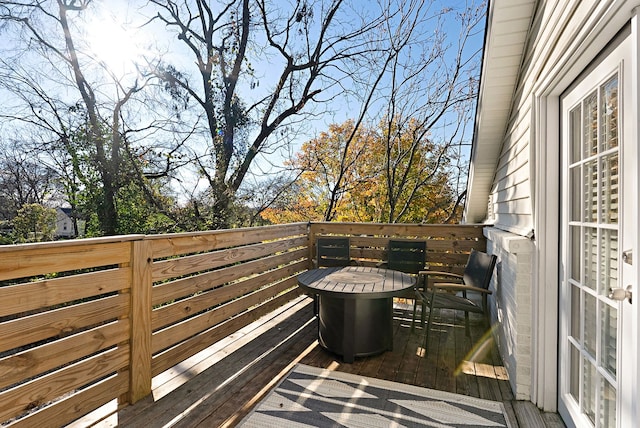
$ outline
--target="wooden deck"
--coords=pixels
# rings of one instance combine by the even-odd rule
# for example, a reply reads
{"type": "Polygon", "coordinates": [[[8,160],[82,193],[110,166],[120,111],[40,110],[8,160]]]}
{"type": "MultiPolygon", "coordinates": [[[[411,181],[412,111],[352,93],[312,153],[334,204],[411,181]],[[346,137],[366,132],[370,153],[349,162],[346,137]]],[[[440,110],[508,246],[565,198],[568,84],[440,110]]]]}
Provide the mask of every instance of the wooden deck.
{"type": "Polygon", "coordinates": [[[514,401],[506,374],[492,340],[481,320],[472,320],[472,341],[465,337],[463,323],[453,312],[442,311],[426,355],[422,347],[423,340],[422,331],[410,332],[411,312],[406,305],[399,304],[395,309],[394,332],[394,349],[379,356],[359,358],[352,364],[343,364],[340,359],[321,348],[317,341],[317,321],[312,315],[312,299],[302,297],[219,342],[213,346],[154,378],[152,396],[117,411],[107,405],[71,424],[75,426],[216,427],[233,427],[246,416],[255,404],[297,363],[400,382],[504,402],[512,420],[520,427],[564,427],[558,415],[540,412],[531,402],[514,401]]]}

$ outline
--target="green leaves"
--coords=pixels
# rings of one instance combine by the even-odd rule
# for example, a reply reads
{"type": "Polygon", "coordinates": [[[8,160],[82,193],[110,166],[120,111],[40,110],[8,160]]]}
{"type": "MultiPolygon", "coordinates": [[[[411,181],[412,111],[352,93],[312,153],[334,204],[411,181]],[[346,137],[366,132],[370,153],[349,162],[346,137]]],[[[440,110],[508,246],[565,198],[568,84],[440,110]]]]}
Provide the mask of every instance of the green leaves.
{"type": "Polygon", "coordinates": [[[12,220],[14,241],[21,243],[49,241],[53,239],[56,228],[56,210],[51,208],[47,208],[39,204],[25,204],[19,209],[16,217],[12,220]]]}

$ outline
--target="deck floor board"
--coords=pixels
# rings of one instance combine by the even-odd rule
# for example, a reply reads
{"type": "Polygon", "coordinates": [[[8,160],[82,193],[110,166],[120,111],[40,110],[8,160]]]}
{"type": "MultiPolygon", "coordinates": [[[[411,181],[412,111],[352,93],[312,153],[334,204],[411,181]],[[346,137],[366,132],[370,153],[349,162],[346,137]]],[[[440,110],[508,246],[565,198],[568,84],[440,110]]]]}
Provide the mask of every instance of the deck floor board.
{"type": "Polygon", "coordinates": [[[193,359],[154,378],[154,399],[149,397],[102,420],[95,426],[196,427],[234,427],[250,412],[254,405],[274,387],[296,363],[394,381],[497,401],[505,402],[506,410],[513,416],[528,420],[518,420],[518,426],[558,427],[563,424],[557,414],[542,414],[533,404],[515,401],[497,350],[482,319],[472,318],[470,339],[465,334],[463,317],[451,311],[443,311],[438,316],[426,354],[423,348],[423,328],[411,333],[412,305],[398,305],[394,310],[394,335],[393,350],[374,356],[358,358],[351,364],[346,364],[338,357],[320,347],[317,340],[317,321],[313,316],[313,307],[311,298],[301,297],[280,310],[244,329],[223,345],[215,345],[207,352],[200,353],[201,362],[193,359]]]}

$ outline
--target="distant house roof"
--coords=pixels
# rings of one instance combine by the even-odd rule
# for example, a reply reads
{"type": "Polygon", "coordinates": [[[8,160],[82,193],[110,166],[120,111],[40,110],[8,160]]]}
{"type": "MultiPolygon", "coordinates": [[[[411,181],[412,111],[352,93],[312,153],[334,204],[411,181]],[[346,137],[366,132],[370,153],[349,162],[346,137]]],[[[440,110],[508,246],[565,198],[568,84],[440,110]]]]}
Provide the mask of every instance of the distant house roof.
{"type": "Polygon", "coordinates": [[[487,216],[488,201],[512,104],[514,92],[517,83],[524,50],[535,7],[536,0],[490,0],[489,4],[477,111],[476,115],[464,217],[464,221],[468,223],[482,222],[487,216]]]}
{"type": "Polygon", "coordinates": [[[72,209],[70,208],[65,208],[67,207],[63,208],[57,208],[68,216],[70,217],[72,213],[72,209]]]}

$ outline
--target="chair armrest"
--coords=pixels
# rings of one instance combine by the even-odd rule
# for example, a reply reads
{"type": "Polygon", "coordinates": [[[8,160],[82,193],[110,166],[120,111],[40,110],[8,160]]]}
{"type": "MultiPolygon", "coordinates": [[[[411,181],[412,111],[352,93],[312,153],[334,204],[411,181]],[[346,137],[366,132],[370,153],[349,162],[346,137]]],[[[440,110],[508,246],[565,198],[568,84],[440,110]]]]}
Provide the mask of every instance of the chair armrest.
{"type": "Polygon", "coordinates": [[[419,274],[429,276],[427,275],[447,276],[457,278],[462,280],[463,279],[463,275],[453,273],[449,272],[436,271],[428,270],[423,270],[425,271],[420,271],[419,274]]]}
{"type": "Polygon", "coordinates": [[[433,283],[433,288],[438,290],[458,292],[459,291],[471,291],[480,293],[485,294],[492,294],[492,291],[487,289],[481,288],[476,287],[463,284],[451,283],[433,283]]]}
{"type": "Polygon", "coordinates": [[[429,284],[430,282],[435,283],[439,280],[441,281],[447,279],[455,281],[459,281],[463,285],[463,275],[447,272],[435,271],[428,270],[424,271],[419,271],[419,281],[423,288],[431,289],[434,284],[429,284]],[[447,278],[434,278],[432,276],[443,277],[449,277],[447,278]],[[429,280],[429,275],[433,279],[429,280]]]}

